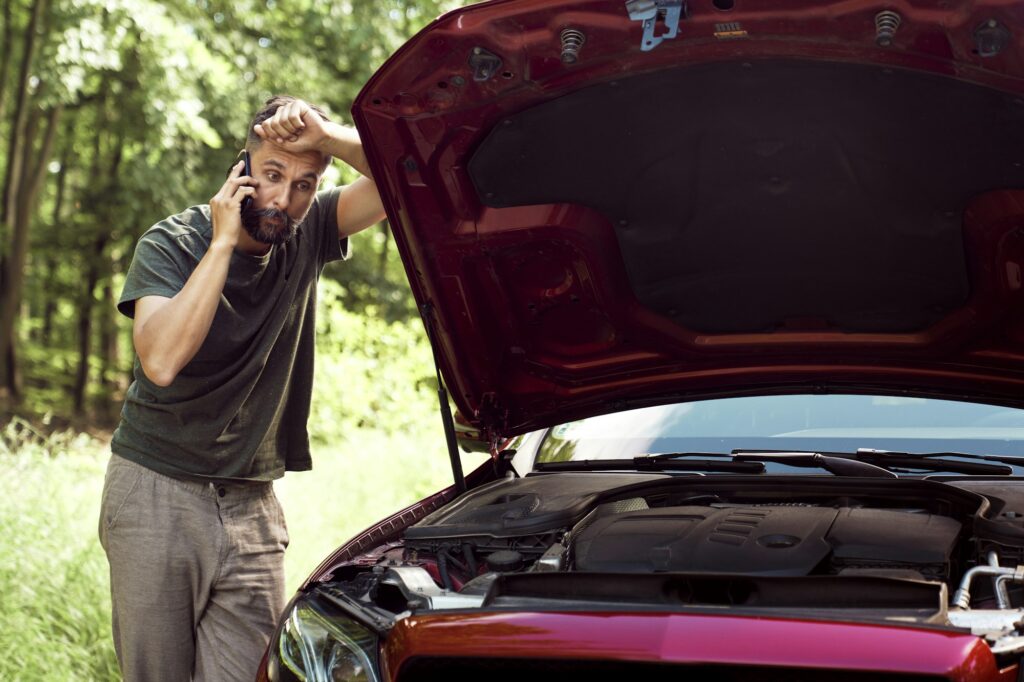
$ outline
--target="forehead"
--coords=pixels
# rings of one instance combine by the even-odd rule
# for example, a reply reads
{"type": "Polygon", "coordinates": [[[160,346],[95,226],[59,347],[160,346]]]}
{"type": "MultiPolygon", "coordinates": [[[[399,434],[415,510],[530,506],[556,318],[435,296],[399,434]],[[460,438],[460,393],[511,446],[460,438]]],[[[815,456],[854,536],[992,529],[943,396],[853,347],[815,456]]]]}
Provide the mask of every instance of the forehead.
{"type": "Polygon", "coordinates": [[[254,168],[264,169],[272,168],[285,175],[295,178],[307,176],[318,180],[322,172],[324,157],[318,152],[312,150],[300,152],[290,151],[271,141],[264,141],[261,145],[251,152],[251,158],[254,168]]]}

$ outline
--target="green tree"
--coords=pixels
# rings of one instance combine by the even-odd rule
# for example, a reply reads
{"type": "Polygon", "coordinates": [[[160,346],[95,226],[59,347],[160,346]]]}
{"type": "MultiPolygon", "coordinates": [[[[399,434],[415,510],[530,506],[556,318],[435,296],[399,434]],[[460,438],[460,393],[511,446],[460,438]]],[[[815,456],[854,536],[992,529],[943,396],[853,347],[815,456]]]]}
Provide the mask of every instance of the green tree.
{"type": "MultiPolygon", "coordinates": [[[[451,0],[346,0],[335,3],[295,0],[0,0],[0,140],[7,141],[0,151],[0,396],[12,410],[86,414],[109,411],[124,388],[131,361],[130,326],[113,307],[138,236],[154,222],[191,204],[203,203],[216,191],[243,140],[248,116],[270,95],[284,91],[324,105],[333,118],[350,124],[350,105],[365,81],[398,46],[435,16],[462,3],[451,0]]],[[[356,259],[328,273],[341,284],[340,299],[353,311],[395,321],[416,317],[404,272],[385,223],[359,239],[356,259]]],[[[345,183],[355,176],[339,167],[330,180],[345,183]]]]}

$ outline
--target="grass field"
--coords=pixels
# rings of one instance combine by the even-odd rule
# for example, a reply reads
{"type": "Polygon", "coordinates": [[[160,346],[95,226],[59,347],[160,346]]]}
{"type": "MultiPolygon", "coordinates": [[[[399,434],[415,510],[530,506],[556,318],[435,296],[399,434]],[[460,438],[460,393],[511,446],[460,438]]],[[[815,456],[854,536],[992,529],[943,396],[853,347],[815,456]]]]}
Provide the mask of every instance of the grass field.
{"type": "MultiPolygon", "coordinates": [[[[46,438],[36,437],[10,423],[0,445],[0,463],[4,468],[4,483],[0,501],[0,680],[119,680],[110,636],[108,567],[97,537],[98,506],[109,448],[104,442],[82,435],[60,434],[46,438]]],[[[313,472],[290,474],[275,485],[287,518],[292,542],[285,559],[289,587],[292,591],[331,550],[373,522],[446,485],[451,479],[439,418],[394,436],[372,429],[355,429],[329,444],[315,447],[313,472]]],[[[479,462],[480,455],[463,456],[466,469],[479,462]]]]}

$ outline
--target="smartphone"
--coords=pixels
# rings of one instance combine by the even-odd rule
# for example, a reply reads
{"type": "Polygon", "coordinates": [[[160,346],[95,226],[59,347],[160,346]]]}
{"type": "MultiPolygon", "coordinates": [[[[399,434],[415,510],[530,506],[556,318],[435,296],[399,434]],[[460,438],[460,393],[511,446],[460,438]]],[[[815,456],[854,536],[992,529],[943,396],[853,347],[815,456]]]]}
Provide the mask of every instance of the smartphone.
{"type": "MultiPolygon", "coordinates": [[[[241,153],[244,163],[242,175],[252,177],[251,159],[247,150],[243,150],[241,153]]],[[[251,207],[253,199],[250,195],[243,198],[241,205],[241,210],[243,213],[251,207]]]]}

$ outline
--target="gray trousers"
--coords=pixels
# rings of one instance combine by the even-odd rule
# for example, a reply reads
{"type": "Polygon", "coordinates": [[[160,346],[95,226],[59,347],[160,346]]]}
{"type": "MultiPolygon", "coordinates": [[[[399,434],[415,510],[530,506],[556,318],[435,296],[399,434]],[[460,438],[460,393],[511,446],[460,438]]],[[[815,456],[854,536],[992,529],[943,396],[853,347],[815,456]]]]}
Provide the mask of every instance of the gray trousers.
{"type": "Polygon", "coordinates": [[[283,554],[289,541],[284,518],[271,484],[218,486],[167,477],[115,455],[107,467],[98,533],[110,565],[113,635],[121,671],[127,682],[252,680],[285,602],[283,554]]]}

